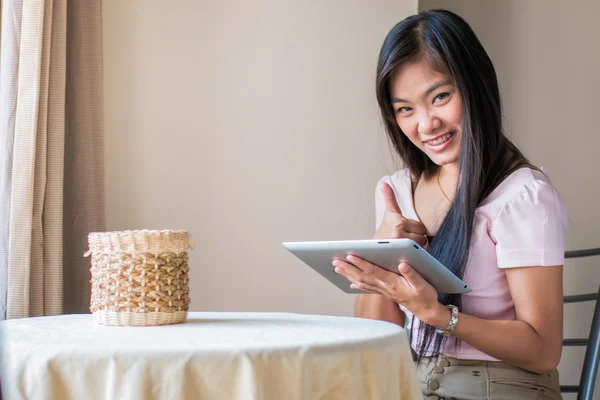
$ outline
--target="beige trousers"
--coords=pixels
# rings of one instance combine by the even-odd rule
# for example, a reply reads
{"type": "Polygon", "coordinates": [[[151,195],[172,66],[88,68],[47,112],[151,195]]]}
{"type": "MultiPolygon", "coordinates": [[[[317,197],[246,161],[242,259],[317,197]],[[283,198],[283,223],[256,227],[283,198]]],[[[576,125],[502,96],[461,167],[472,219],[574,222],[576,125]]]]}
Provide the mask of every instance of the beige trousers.
{"type": "Polygon", "coordinates": [[[551,373],[541,375],[501,362],[474,360],[461,360],[440,355],[439,359],[431,358],[424,358],[417,369],[424,399],[437,400],[473,400],[477,399],[504,400],[528,399],[561,400],[562,396],[560,392],[557,369],[551,373]]]}

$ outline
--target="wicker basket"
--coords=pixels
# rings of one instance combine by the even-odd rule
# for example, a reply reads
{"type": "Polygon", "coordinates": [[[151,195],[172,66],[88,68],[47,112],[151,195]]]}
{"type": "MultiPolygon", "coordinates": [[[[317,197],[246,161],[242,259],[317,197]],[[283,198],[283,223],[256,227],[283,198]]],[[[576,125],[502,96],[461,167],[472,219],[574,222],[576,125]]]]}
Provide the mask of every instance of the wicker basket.
{"type": "Polygon", "coordinates": [[[188,261],[189,235],[186,231],[178,231],[164,230],[160,231],[140,230],[138,231],[106,232],[90,233],[88,237],[89,249],[86,256],[91,254],[91,300],[90,309],[96,322],[102,325],[139,326],[159,325],[180,323],[186,319],[190,300],[189,295],[188,261]]]}

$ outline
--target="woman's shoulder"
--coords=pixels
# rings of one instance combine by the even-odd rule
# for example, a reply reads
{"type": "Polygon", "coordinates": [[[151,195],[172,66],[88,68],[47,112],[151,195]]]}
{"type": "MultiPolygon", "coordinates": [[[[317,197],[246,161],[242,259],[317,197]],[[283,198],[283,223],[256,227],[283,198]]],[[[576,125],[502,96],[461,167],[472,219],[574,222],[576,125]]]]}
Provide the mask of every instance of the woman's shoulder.
{"type": "Polygon", "coordinates": [[[508,204],[519,204],[523,206],[529,205],[534,206],[539,202],[547,198],[558,199],[558,194],[545,173],[540,170],[525,167],[514,171],[501,182],[480,205],[480,208],[485,211],[488,216],[492,217],[508,204]]]}
{"type": "Polygon", "coordinates": [[[385,175],[378,180],[377,187],[383,182],[389,183],[396,193],[403,191],[409,185],[411,181],[411,176],[409,168],[402,168],[389,175],[385,175]]]}
{"type": "Polygon", "coordinates": [[[527,168],[523,168],[512,173],[491,193],[488,204],[483,207],[490,221],[488,232],[496,247],[497,264],[500,268],[529,266],[562,265],[564,261],[565,233],[568,222],[567,211],[556,190],[542,171],[527,168]]]}

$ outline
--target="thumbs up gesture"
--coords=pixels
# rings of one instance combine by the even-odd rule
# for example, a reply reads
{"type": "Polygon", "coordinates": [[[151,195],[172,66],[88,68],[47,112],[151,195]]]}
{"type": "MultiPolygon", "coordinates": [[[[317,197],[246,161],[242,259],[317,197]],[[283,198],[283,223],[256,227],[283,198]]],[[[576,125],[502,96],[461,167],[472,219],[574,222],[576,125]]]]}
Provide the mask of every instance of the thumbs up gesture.
{"type": "Polygon", "coordinates": [[[402,213],[398,204],[393,190],[388,183],[383,181],[380,188],[385,200],[386,207],[381,225],[375,234],[373,239],[383,239],[406,238],[411,239],[423,247],[427,247],[428,241],[426,234],[426,228],[421,222],[405,218],[402,213]]]}

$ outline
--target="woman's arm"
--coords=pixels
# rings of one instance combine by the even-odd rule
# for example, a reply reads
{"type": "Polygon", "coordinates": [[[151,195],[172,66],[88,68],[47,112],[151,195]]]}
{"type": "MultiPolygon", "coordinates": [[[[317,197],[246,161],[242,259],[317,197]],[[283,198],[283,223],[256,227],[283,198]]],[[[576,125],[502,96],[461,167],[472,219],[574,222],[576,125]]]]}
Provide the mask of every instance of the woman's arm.
{"type": "Polygon", "coordinates": [[[360,318],[375,319],[390,322],[404,327],[406,319],[405,313],[399,308],[398,304],[382,295],[374,294],[361,294],[357,296],[355,307],[355,316],[360,318]]]}
{"type": "MultiPolygon", "coordinates": [[[[461,313],[453,335],[492,357],[540,374],[554,369],[559,362],[562,348],[562,321],[563,315],[562,266],[506,268],[506,274],[516,313],[516,321],[485,320],[461,313]]],[[[341,260],[334,260],[335,271],[353,282],[351,287],[383,295],[390,300],[403,305],[420,320],[439,329],[445,329],[450,319],[450,311],[438,302],[436,290],[406,263],[400,263],[399,270],[402,275],[395,274],[354,256],[347,256],[348,262],[341,260]]]]}
{"type": "MultiPolygon", "coordinates": [[[[562,266],[546,267],[525,267],[505,269],[510,291],[516,310],[516,321],[485,320],[461,313],[453,335],[492,357],[540,374],[552,371],[559,363],[562,350],[563,328],[563,307],[562,266]]],[[[424,322],[443,330],[450,320],[450,311],[440,303],[436,311],[424,322]]]]}
{"type": "MultiPolygon", "coordinates": [[[[398,204],[393,189],[385,182],[381,182],[378,191],[385,201],[385,208],[380,226],[372,239],[406,238],[410,238],[423,246],[427,246],[426,228],[421,222],[408,219],[404,217],[398,204]]],[[[376,319],[394,323],[404,327],[406,318],[405,313],[400,309],[397,303],[382,295],[374,294],[361,294],[357,296],[355,304],[355,316],[361,318],[376,319]]]]}

